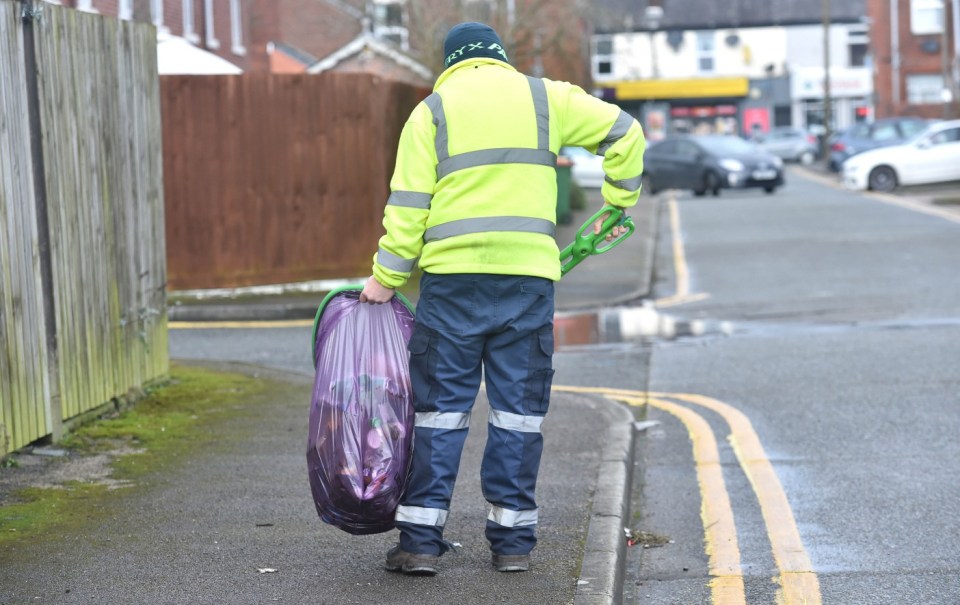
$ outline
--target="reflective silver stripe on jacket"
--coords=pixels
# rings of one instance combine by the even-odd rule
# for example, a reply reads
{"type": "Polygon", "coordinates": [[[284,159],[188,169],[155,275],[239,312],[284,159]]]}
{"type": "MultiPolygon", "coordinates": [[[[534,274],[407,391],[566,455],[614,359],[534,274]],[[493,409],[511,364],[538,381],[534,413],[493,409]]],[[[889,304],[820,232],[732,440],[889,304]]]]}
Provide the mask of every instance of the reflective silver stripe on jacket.
{"type": "Polygon", "coordinates": [[[549,104],[545,82],[541,79],[527,76],[528,82],[532,93],[537,121],[538,135],[538,150],[549,150],[549,104]]]}
{"type": "Polygon", "coordinates": [[[555,223],[546,219],[523,217],[508,216],[504,217],[484,217],[461,219],[448,222],[426,229],[423,240],[427,243],[455,236],[476,233],[504,231],[535,233],[553,236],[556,230],[555,223]]]}
{"type": "Polygon", "coordinates": [[[616,187],[627,191],[634,192],[640,189],[642,184],[642,175],[630,178],[619,180],[612,180],[609,176],[605,176],[605,181],[616,187]]]}
{"type": "Polygon", "coordinates": [[[538,524],[538,509],[515,511],[496,506],[492,506],[487,519],[504,527],[530,526],[538,524]]]}
{"type": "Polygon", "coordinates": [[[423,100],[431,112],[433,122],[436,127],[435,145],[438,162],[437,169],[437,181],[458,170],[480,166],[503,164],[529,164],[556,167],[557,156],[549,148],[549,104],[545,85],[543,80],[527,76],[533,99],[537,125],[537,148],[506,148],[479,150],[451,156],[449,152],[449,140],[446,120],[440,95],[436,91],[423,100]]]}
{"type": "Polygon", "coordinates": [[[435,145],[438,162],[442,162],[449,158],[447,126],[441,98],[439,94],[435,92],[429,95],[424,101],[432,113],[434,126],[436,126],[435,145]]]}
{"type": "Polygon", "coordinates": [[[420,525],[444,527],[448,514],[448,510],[401,505],[397,507],[395,519],[396,522],[403,522],[420,525]]]}
{"type": "Polygon", "coordinates": [[[557,156],[548,150],[543,150],[519,148],[499,148],[495,149],[479,150],[453,156],[439,163],[437,167],[437,181],[456,171],[475,167],[500,164],[530,164],[547,166],[552,168],[556,166],[557,156]]]}
{"type": "Polygon", "coordinates": [[[489,415],[489,423],[496,427],[507,430],[530,433],[537,433],[541,432],[542,416],[527,416],[496,410],[490,410],[489,415]]]}
{"type": "Polygon", "coordinates": [[[423,412],[425,413],[415,413],[415,427],[447,429],[455,430],[468,428],[470,424],[470,415],[466,413],[423,412]]]}
{"type": "Polygon", "coordinates": [[[388,269],[399,272],[411,272],[414,266],[416,259],[406,259],[393,254],[382,248],[378,248],[377,259],[377,263],[388,269]]]}
{"type": "Polygon", "coordinates": [[[625,112],[621,110],[615,122],[605,138],[598,147],[597,152],[598,155],[605,155],[607,149],[627,134],[635,119],[625,112]]]}
{"type": "Polygon", "coordinates": [[[432,198],[432,194],[409,191],[392,191],[386,203],[390,205],[420,209],[429,209],[432,198]]]}

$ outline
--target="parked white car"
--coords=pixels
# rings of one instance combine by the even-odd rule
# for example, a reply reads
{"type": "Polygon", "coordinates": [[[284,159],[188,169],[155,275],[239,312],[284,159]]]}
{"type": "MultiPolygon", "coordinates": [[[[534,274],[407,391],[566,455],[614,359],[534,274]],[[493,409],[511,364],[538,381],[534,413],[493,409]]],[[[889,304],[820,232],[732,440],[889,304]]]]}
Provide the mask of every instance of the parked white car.
{"type": "Polygon", "coordinates": [[[582,188],[599,188],[603,185],[605,174],[602,167],[603,157],[592,153],[581,147],[562,147],[559,154],[566,157],[573,162],[571,172],[573,181],[582,188]]]}
{"type": "Polygon", "coordinates": [[[843,163],[843,178],[845,186],[850,189],[889,192],[900,186],[960,180],[960,119],[935,123],[904,144],[875,149],[852,156],[843,163]]]}

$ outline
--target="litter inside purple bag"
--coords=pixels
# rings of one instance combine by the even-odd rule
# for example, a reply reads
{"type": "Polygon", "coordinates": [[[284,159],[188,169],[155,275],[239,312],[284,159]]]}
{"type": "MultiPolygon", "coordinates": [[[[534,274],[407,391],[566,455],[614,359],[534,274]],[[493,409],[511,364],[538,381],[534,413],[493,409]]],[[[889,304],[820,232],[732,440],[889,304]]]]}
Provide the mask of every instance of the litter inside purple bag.
{"type": "Polygon", "coordinates": [[[360,304],[358,287],[332,292],[320,306],[315,324],[313,352],[316,371],[310,415],[307,457],[310,484],[318,514],[323,521],[353,534],[382,533],[393,528],[395,511],[404,487],[410,464],[414,414],[411,395],[407,346],[413,327],[413,313],[407,300],[397,294],[387,305],[360,304]]]}

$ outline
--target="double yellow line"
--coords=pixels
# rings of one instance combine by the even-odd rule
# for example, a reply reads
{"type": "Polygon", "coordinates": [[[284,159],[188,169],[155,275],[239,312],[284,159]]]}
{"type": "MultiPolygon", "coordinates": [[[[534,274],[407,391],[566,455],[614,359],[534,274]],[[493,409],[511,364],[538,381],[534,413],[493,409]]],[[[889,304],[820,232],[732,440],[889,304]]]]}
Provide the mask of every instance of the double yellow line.
{"type": "Polygon", "coordinates": [[[820,605],[821,597],[818,579],[803,545],[793,513],[781,484],[748,418],[735,407],[715,399],[695,394],[643,392],[629,390],[582,387],[553,387],[559,391],[597,394],[635,406],[651,405],[676,417],[685,425],[692,443],[693,457],[701,493],[701,517],[704,530],[713,605],[738,605],[746,603],[739,548],[733,511],[723,477],[719,451],[713,431],[703,417],[685,404],[691,404],[714,412],[724,419],[731,431],[729,438],[741,468],[751,484],[761,509],[778,574],[775,581],[780,585],[776,598],[779,605],[820,605]]]}

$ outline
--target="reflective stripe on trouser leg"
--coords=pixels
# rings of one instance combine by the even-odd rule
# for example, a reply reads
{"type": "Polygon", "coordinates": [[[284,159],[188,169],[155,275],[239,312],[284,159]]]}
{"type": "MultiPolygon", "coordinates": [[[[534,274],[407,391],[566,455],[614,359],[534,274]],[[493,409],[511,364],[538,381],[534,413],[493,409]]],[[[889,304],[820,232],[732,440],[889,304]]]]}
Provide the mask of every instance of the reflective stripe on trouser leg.
{"type": "Polygon", "coordinates": [[[469,416],[479,388],[481,368],[482,339],[448,332],[444,324],[433,318],[422,298],[429,292],[422,290],[414,332],[409,343],[411,382],[416,413],[410,476],[397,513],[397,527],[400,531],[400,544],[403,550],[414,553],[443,554],[448,548],[443,540],[443,529],[460,463],[462,448],[468,432],[469,416]]]}
{"type": "Polygon", "coordinates": [[[553,283],[544,281],[528,283],[514,302],[515,319],[506,330],[492,336],[487,341],[483,355],[487,393],[491,409],[486,447],[481,469],[483,493],[492,506],[486,525],[486,535],[494,552],[513,555],[529,553],[536,544],[537,507],[535,491],[543,444],[541,424],[548,408],[552,375],[553,333],[552,329],[553,301],[553,283]]]}

